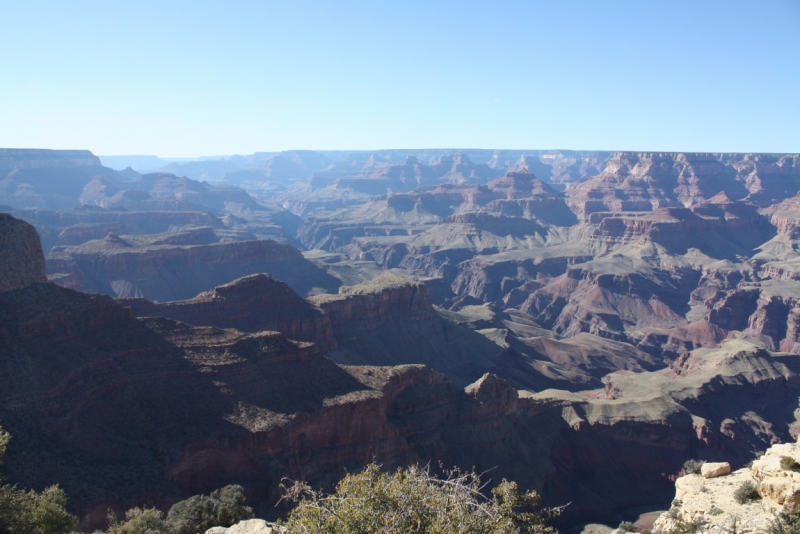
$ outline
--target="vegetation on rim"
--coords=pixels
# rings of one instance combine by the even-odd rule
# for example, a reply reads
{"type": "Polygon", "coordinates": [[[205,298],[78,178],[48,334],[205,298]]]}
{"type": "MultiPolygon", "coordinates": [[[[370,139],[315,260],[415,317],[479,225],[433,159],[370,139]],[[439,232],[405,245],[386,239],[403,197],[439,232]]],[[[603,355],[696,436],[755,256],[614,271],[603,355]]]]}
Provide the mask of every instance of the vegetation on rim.
{"type": "Polygon", "coordinates": [[[297,482],[284,485],[285,499],[297,504],[282,525],[289,534],[367,534],[396,532],[413,533],[464,534],[478,533],[509,534],[525,533],[552,534],[556,529],[547,525],[546,520],[560,515],[564,507],[542,508],[540,496],[532,490],[520,495],[517,483],[504,480],[493,490],[490,499],[484,496],[480,475],[473,471],[465,472],[458,470],[446,471],[442,479],[431,474],[428,467],[413,466],[390,473],[383,472],[378,464],[372,463],[359,473],[349,474],[339,482],[334,493],[330,494],[315,490],[305,483],[297,482]]]}

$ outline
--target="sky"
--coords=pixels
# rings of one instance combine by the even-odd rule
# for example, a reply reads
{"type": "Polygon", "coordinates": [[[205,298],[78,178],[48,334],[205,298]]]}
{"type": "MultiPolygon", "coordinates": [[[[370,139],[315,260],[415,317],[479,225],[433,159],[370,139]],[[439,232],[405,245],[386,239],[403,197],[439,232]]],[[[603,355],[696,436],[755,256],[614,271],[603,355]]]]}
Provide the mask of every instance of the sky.
{"type": "Polygon", "coordinates": [[[190,157],[298,149],[371,150],[390,148],[491,148],[725,152],[800,152],[800,0],[483,1],[281,1],[72,1],[0,0],[0,147],[92,150],[97,155],[152,154],[164,157],[190,157]]]}

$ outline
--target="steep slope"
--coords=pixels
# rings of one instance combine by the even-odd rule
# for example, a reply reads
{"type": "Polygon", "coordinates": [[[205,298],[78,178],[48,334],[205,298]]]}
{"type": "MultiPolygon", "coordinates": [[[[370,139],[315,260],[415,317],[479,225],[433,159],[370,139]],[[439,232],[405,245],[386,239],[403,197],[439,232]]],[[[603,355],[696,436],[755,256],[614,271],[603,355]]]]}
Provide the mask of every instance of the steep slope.
{"type": "Polygon", "coordinates": [[[351,365],[383,365],[424,364],[448,376],[456,385],[463,387],[490,371],[497,371],[503,348],[477,333],[447,321],[435,312],[426,286],[386,272],[372,281],[354,286],[342,286],[337,294],[321,294],[309,298],[310,302],[319,307],[330,321],[338,349],[329,355],[339,363],[351,365]]]}

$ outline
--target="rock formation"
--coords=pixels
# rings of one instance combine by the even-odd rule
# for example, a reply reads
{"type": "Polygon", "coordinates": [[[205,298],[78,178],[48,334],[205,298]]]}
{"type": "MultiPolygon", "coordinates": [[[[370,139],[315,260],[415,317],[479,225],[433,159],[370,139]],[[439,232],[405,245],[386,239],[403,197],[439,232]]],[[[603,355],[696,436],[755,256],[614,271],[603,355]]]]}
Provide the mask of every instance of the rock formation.
{"type": "MultiPolygon", "coordinates": [[[[420,461],[487,468],[543,491],[553,505],[572,501],[571,518],[612,518],[630,506],[670,503],[683,460],[697,457],[739,468],[771,444],[793,441],[800,429],[795,411],[800,390],[800,217],[797,155],[423,150],[344,155],[266,154],[229,158],[221,164],[186,166],[194,172],[243,172],[219,187],[168,174],[108,173],[88,159],[67,189],[46,196],[22,167],[5,175],[3,204],[60,208],[70,194],[96,206],[65,211],[3,208],[34,223],[48,249],[46,283],[38,266],[0,295],[3,376],[0,416],[21,446],[40,455],[14,469],[13,480],[36,486],[60,478],[88,516],[108,505],[99,496],[106,490],[112,503],[166,502],[230,482],[242,482],[254,503],[268,511],[276,498],[275,480],[286,475],[325,485],[374,458],[388,466],[420,461]],[[67,287],[119,296],[148,298],[121,301],[69,291],[67,287]],[[104,467],[116,449],[122,459],[115,469],[104,467]],[[41,203],[14,201],[28,194],[44,195],[41,203]],[[289,242],[311,249],[301,254],[289,242]],[[44,465],[40,479],[31,466],[44,465]]],[[[23,458],[12,442],[11,459],[23,458]]]]}
{"type": "Polygon", "coordinates": [[[70,273],[75,275],[81,290],[101,293],[119,297],[142,297],[152,301],[165,301],[186,299],[246,275],[266,272],[304,295],[316,288],[334,289],[340,285],[338,281],[303,258],[302,254],[295,248],[272,240],[254,240],[226,242],[211,228],[199,228],[180,233],[173,233],[136,236],[120,236],[110,233],[103,239],[91,241],[72,247],[56,247],[47,257],[47,274],[70,273]]]}
{"type": "Polygon", "coordinates": [[[800,448],[795,442],[770,446],[750,467],[743,468],[731,473],[729,465],[727,470],[710,470],[704,464],[702,474],[687,474],[675,481],[676,494],[669,511],[661,515],[655,522],[653,532],[672,532],[680,522],[698,525],[700,531],[717,533],[735,531],[766,533],[777,519],[780,512],[796,513],[800,508],[800,474],[782,465],[782,459],[790,459],[796,462],[800,459],[800,448]],[[747,484],[751,485],[753,494],[748,494],[740,489],[747,484]]]}
{"type": "Polygon", "coordinates": [[[38,235],[32,226],[7,214],[0,213],[0,292],[26,288],[35,283],[46,282],[45,267],[45,261],[38,235]]]}
{"type": "Polygon", "coordinates": [[[120,303],[131,310],[135,317],[165,317],[194,325],[236,329],[245,332],[256,332],[268,330],[278,331],[290,339],[313,342],[324,352],[335,349],[336,345],[328,316],[303,299],[282,282],[275,280],[268,274],[254,274],[204,292],[189,300],[168,302],[160,304],[152,303],[144,299],[120,299],[120,303]]]}
{"type": "Polygon", "coordinates": [[[79,206],[78,197],[86,184],[96,176],[113,182],[121,179],[117,172],[102,166],[99,159],[90,152],[85,150],[0,149],[0,204],[6,204],[18,208],[46,208],[55,209],[79,206]]]}

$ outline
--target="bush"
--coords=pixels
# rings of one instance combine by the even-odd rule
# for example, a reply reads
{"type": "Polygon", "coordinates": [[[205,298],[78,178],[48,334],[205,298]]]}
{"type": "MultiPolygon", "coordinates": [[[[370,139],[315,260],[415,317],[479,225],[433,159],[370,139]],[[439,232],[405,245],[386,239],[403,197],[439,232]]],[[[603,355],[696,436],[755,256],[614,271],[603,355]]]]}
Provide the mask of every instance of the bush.
{"type": "Polygon", "coordinates": [[[448,471],[443,479],[432,476],[427,468],[416,466],[398,470],[391,474],[384,473],[377,464],[372,463],[358,474],[349,474],[339,482],[333,494],[324,494],[301,482],[283,485],[286,499],[297,504],[283,524],[289,534],[338,534],[384,532],[402,532],[456,534],[509,534],[524,533],[553,534],[556,530],[545,523],[547,519],[560,515],[563,508],[541,508],[541,497],[533,490],[520,495],[517,484],[504,480],[493,490],[491,498],[483,497],[480,476],[474,472],[448,471]]]}
{"type": "MultiPolygon", "coordinates": [[[[66,534],[71,532],[77,524],[77,518],[66,511],[67,496],[58,486],[52,486],[39,493],[32,490],[26,491],[18,489],[14,486],[3,484],[0,488],[0,534],[66,534]]],[[[2,462],[10,435],[0,427],[0,464],[2,462]]]]}
{"type": "Polygon", "coordinates": [[[684,464],[683,469],[686,474],[701,474],[701,468],[705,462],[700,460],[689,459],[684,464]]]}
{"type": "Polygon", "coordinates": [[[619,530],[623,532],[628,532],[633,533],[638,532],[638,530],[631,521],[624,521],[619,524],[618,529],[619,530]]]}
{"type": "Polygon", "coordinates": [[[783,510],[769,527],[769,534],[800,534],[800,514],[793,514],[783,510]]]}
{"type": "Polygon", "coordinates": [[[192,534],[203,533],[214,526],[230,527],[240,521],[253,518],[253,509],[244,505],[245,499],[243,488],[237,485],[230,485],[212,492],[209,496],[197,495],[173,505],[166,516],[161,511],[154,508],[148,509],[133,508],[127,511],[124,523],[119,523],[112,513],[109,517],[110,526],[107,534],[192,534]]]}
{"type": "Polygon", "coordinates": [[[670,532],[670,534],[695,534],[702,530],[704,523],[701,521],[691,522],[680,520],[675,523],[673,528],[670,532]]]}
{"type": "Polygon", "coordinates": [[[154,508],[146,509],[137,508],[129,509],[126,513],[126,520],[122,524],[118,523],[116,517],[112,514],[109,515],[110,524],[108,534],[174,534],[174,531],[164,518],[163,512],[154,508]]]}
{"type": "Polygon", "coordinates": [[[208,496],[203,495],[195,496],[175,504],[168,512],[167,519],[174,529],[175,534],[194,534],[198,532],[202,533],[214,526],[230,527],[240,521],[253,518],[252,508],[245,506],[245,499],[243,488],[237,485],[230,485],[221,489],[215,490],[208,496]]]}
{"type": "Polygon", "coordinates": [[[800,471],[800,464],[794,458],[787,456],[782,456],[780,461],[780,465],[782,469],[789,471],[800,471]]]}
{"type": "Polygon", "coordinates": [[[734,491],[734,499],[740,504],[744,504],[751,501],[758,499],[759,495],[756,490],[756,484],[750,481],[746,481],[741,484],[739,488],[734,491]]]}

